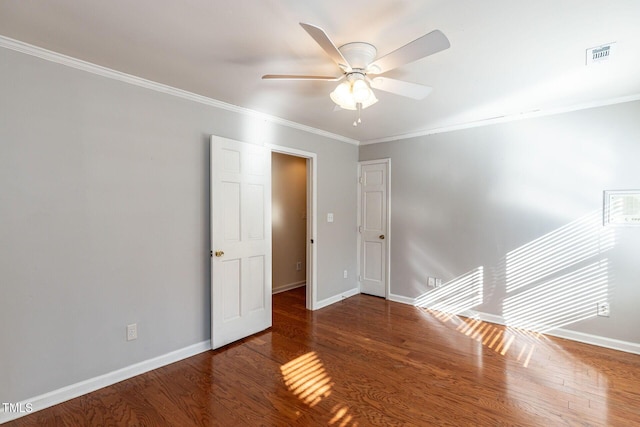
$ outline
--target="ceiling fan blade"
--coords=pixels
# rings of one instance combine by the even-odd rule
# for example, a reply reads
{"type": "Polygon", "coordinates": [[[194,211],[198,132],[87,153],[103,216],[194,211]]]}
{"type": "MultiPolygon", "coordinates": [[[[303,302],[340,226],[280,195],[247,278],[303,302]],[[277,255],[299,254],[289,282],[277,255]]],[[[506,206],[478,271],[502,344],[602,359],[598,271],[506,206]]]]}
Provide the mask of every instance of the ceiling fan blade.
{"type": "Polygon", "coordinates": [[[342,80],[343,76],[336,77],[330,76],[321,76],[299,75],[263,75],[261,79],[284,80],[310,80],[331,81],[335,81],[342,80]]]}
{"type": "Polygon", "coordinates": [[[418,100],[424,99],[432,90],[432,88],[427,86],[383,77],[376,77],[371,80],[371,87],[384,91],[411,98],[418,100]]]}
{"type": "Polygon", "coordinates": [[[318,27],[310,24],[300,23],[300,24],[305,30],[322,48],[330,57],[343,71],[347,72],[351,71],[351,68],[347,61],[342,54],[324,31],[318,27]]]}
{"type": "Polygon", "coordinates": [[[368,68],[368,72],[372,74],[380,74],[409,63],[444,50],[450,47],[450,43],[446,36],[439,30],[435,30],[395,50],[373,62],[368,68]]]}

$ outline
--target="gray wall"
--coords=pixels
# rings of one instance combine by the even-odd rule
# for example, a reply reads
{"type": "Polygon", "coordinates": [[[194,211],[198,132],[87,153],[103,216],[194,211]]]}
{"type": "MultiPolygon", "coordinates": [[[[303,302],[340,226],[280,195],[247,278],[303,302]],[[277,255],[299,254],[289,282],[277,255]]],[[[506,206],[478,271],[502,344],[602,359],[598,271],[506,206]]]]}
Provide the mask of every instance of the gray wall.
{"type": "Polygon", "coordinates": [[[559,327],[604,337],[640,343],[640,312],[637,308],[640,293],[638,252],[640,248],[640,228],[602,227],[603,190],[640,189],[640,102],[628,103],[360,147],[360,161],[391,157],[391,290],[393,294],[416,298],[432,307],[452,301],[454,306],[506,317],[517,323],[540,322],[543,330],[559,327]],[[605,299],[611,302],[610,318],[595,317],[597,301],[605,299]],[[427,288],[428,275],[452,282],[439,289],[427,288]],[[482,267],[480,279],[469,274],[482,267]],[[471,288],[474,293],[453,301],[471,288]],[[454,291],[447,295],[447,285],[454,291]],[[453,280],[467,277],[468,281],[453,280]]]}
{"type": "Polygon", "coordinates": [[[356,287],[353,274],[343,280],[342,270],[356,271],[356,187],[343,184],[356,180],[357,147],[345,143],[106,78],[0,48],[0,291],[0,402],[19,401],[210,339],[209,215],[209,138],[211,134],[252,142],[282,145],[318,153],[318,208],[320,217],[336,211],[336,223],[318,222],[318,298],[322,300],[356,287]],[[125,342],[125,324],[138,322],[138,341],[125,342]]]}

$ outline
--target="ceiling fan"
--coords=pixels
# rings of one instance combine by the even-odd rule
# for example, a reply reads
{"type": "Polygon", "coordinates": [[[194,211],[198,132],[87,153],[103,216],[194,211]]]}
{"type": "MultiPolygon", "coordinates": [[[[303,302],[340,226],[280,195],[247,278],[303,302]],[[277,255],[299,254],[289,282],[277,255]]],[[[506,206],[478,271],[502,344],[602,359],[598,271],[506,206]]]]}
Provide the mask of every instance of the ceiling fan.
{"type": "Polygon", "coordinates": [[[439,30],[435,30],[377,59],[377,49],[373,45],[363,42],[354,42],[345,44],[337,48],[322,28],[306,23],[299,23],[303,28],[323,49],[342,71],[342,76],[286,75],[264,75],[261,79],[282,80],[305,80],[340,81],[344,79],[329,96],[340,108],[358,111],[358,116],[352,125],[356,126],[361,122],[360,111],[374,104],[378,101],[371,89],[372,88],[419,100],[424,98],[432,91],[431,87],[385,77],[379,75],[401,66],[449,48],[450,43],[446,36],[439,30]]]}

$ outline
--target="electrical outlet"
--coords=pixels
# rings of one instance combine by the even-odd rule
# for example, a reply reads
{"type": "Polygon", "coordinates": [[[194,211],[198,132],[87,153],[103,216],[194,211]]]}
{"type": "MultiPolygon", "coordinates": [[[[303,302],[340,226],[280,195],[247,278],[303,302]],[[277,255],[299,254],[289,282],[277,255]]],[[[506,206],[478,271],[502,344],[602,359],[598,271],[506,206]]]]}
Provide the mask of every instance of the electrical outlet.
{"type": "Polygon", "coordinates": [[[608,302],[599,302],[597,305],[597,316],[604,317],[609,317],[610,315],[610,306],[608,302]]]}
{"type": "Polygon", "coordinates": [[[301,271],[302,267],[302,262],[300,261],[299,260],[296,264],[296,271],[301,271]]]}
{"type": "Polygon", "coordinates": [[[346,279],[348,278],[348,271],[346,270],[344,270],[343,274],[343,278],[346,279]]]}
{"type": "Polygon", "coordinates": [[[433,277],[428,277],[427,287],[434,288],[436,285],[436,279],[433,277]]]}
{"type": "Polygon", "coordinates": [[[435,287],[438,288],[442,286],[442,279],[438,278],[436,278],[435,281],[435,287]]]}
{"type": "Polygon", "coordinates": [[[136,340],[137,338],[137,324],[135,323],[133,324],[127,325],[127,341],[136,340]]]}

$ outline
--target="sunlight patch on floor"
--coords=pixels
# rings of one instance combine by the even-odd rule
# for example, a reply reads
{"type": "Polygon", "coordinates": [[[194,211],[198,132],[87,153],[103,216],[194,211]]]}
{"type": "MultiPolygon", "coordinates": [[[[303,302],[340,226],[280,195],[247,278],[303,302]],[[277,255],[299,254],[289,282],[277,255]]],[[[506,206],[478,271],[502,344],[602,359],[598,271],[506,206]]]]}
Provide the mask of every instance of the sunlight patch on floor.
{"type": "Polygon", "coordinates": [[[338,427],[357,427],[358,423],[353,420],[353,416],[349,412],[349,407],[344,405],[337,405],[332,408],[332,413],[333,417],[329,420],[328,424],[333,426],[334,425],[338,427]]]}
{"type": "Polygon", "coordinates": [[[426,313],[444,324],[452,326],[461,334],[502,356],[506,357],[508,355],[524,367],[528,367],[530,363],[537,346],[542,342],[546,342],[547,338],[541,333],[509,327],[505,327],[498,325],[486,322],[476,318],[466,317],[461,317],[451,313],[424,309],[426,313]]]}
{"type": "Polygon", "coordinates": [[[328,397],[334,384],[331,378],[327,373],[322,362],[315,352],[309,352],[281,366],[281,371],[285,384],[292,393],[306,404],[312,407],[319,403],[322,399],[328,397]]]}

